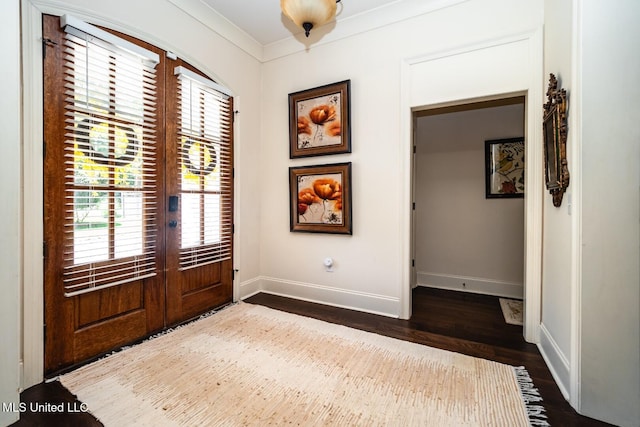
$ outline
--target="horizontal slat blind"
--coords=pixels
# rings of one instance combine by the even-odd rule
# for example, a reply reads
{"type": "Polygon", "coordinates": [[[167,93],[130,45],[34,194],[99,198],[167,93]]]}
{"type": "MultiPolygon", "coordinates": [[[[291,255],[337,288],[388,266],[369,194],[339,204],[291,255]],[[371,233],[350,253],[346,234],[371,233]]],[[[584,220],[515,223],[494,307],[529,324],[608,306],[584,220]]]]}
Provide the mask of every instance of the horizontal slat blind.
{"type": "Polygon", "coordinates": [[[186,269],[230,259],[232,254],[232,98],[220,90],[217,84],[199,76],[195,77],[181,67],[177,67],[175,71],[179,78],[178,91],[180,122],[178,136],[180,149],[178,167],[179,184],[181,200],[181,214],[179,268],[186,269]]]}
{"type": "MultiPolygon", "coordinates": [[[[122,47],[117,44],[118,38],[111,35],[108,42],[68,25],[65,29],[64,55],[65,61],[65,144],[64,148],[65,188],[65,242],[63,279],[65,295],[69,297],[154,276],[156,272],[156,141],[155,120],[156,90],[155,63],[150,57],[127,49],[128,43],[122,39],[122,47]]],[[[95,27],[85,24],[85,29],[90,30],[95,27]]]]}

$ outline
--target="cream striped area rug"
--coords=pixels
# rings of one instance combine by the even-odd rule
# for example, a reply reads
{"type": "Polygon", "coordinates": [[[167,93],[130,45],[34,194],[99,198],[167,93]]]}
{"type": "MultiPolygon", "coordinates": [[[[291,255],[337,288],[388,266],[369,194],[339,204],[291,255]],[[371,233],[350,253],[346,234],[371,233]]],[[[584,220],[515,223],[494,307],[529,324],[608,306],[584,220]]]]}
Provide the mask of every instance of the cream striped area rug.
{"type": "Polygon", "coordinates": [[[111,355],[60,377],[60,381],[106,426],[236,426],[244,425],[354,426],[508,426],[547,425],[537,392],[523,369],[349,328],[246,303],[238,303],[173,331],[111,355]]]}

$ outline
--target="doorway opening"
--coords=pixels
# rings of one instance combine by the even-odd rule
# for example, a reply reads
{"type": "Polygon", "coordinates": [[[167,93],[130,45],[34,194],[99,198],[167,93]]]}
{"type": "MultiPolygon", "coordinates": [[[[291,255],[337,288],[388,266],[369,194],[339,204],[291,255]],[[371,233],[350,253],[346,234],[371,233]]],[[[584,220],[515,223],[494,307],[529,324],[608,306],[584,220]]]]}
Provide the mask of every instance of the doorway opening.
{"type": "Polygon", "coordinates": [[[524,166],[526,127],[524,96],[510,96],[489,100],[413,111],[412,199],[411,238],[412,265],[411,284],[414,289],[418,287],[520,300],[524,299],[525,267],[525,207],[523,190],[525,173],[524,166]],[[489,190],[492,173],[500,175],[504,179],[489,190]],[[505,147],[506,151],[495,152],[496,147],[505,147]]]}

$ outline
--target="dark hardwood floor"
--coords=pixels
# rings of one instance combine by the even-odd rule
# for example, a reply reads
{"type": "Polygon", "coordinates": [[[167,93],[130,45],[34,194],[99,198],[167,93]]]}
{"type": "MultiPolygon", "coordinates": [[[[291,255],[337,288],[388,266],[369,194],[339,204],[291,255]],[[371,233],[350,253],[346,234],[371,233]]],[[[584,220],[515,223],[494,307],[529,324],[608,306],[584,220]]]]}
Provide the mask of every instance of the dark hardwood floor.
{"type": "Polygon", "coordinates": [[[515,366],[525,366],[542,396],[549,422],[552,426],[573,427],[607,426],[610,425],[577,414],[563,397],[536,346],[524,340],[521,326],[507,324],[503,319],[498,297],[419,287],[413,291],[413,311],[411,320],[403,320],[311,303],[265,294],[258,294],[245,301],[262,305],[388,336],[515,366]]]}
{"type": "MultiPolygon", "coordinates": [[[[536,346],[525,342],[522,336],[522,327],[505,324],[497,297],[419,287],[413,291],[413,315],[411,320],[401,320],[261,293],[248,298],[245,302],[262,305],[388,336],[516,366],[525,366],[542,396],[549,423],[553,426],[571,427],[606,426],[609,425],[577,414],[564,399],[543,360],[536,346]]],[[[80,412],[80,402],[57,381],[34,386],[22,393],[21,398],[27,409],[13,426],[102,426],[91,414],[80,412]],[[30,411],[30,405],[38,404],[64,405],[65,411],[61,413],[30,411]],[[69,408],[78,412],[69,412],[69,408]]]]}

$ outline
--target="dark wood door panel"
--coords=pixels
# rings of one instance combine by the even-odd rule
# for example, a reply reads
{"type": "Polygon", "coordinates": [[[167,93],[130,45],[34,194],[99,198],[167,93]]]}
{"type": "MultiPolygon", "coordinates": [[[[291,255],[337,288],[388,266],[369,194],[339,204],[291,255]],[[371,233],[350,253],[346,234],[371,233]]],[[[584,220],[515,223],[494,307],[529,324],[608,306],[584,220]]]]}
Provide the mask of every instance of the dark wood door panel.
{"type": "Polygon", "coordinates": [[[181,273],[182,277],[182,284],[181,291],[184,296],[189,294],[209,287],[212,285],[220,283],[221,277],[222,263],[215,263],[198,268],[185,270],[181,273]]]}
{"type": "MultiPolygon", "coordinates": [[[[167,303],[167,318],[169,324],[174,324],[197,316],[215,307],[223,305],[232,301],[232,282],[231,261],[229,260],[212,265],[209,269],[214,270],[213,279],[209,279],[205,272],[192,272],[185,281],[192,285],[184,288],[175,287],[173,294],[175,295],[174,303],[167,303]],[[196,290],[189,290],[189,288],[196,288],[196,290]],[[178,291],[182,294],[178,296],[178,291]]],[[[170,299],[172,294],[168,288],[168,295],[170,299]]]]}
{"type": "Polygon", "coordinates": [[[232,300],[232,282],[231,261],[230,260],[190,270],[174,273],[174,280],[167,283],[167,323],[172,325],[199,315],[215,307],[228,303],[232,300]]]}
{"type": "Polygon", "coordinates": [[[144,309],[144,287],[143,280],[123,285],[117,288],[110,288],[78,296],[76,305],[77,309],[76,317],[77,321],[77,329],[85,328],[97,322],[138,310],[144,309]]]}
{"type": "Polygon", "coordinates": [[[144,337],[148,334],[146,318],[147,314],[143,308],[120,316],[114,317],[92,325],[88,327],[79,329],[74,332],[73,343],[74,341],[73,363],[78,363],[122,346],[131,342],[135,339],[144,337]]]}

